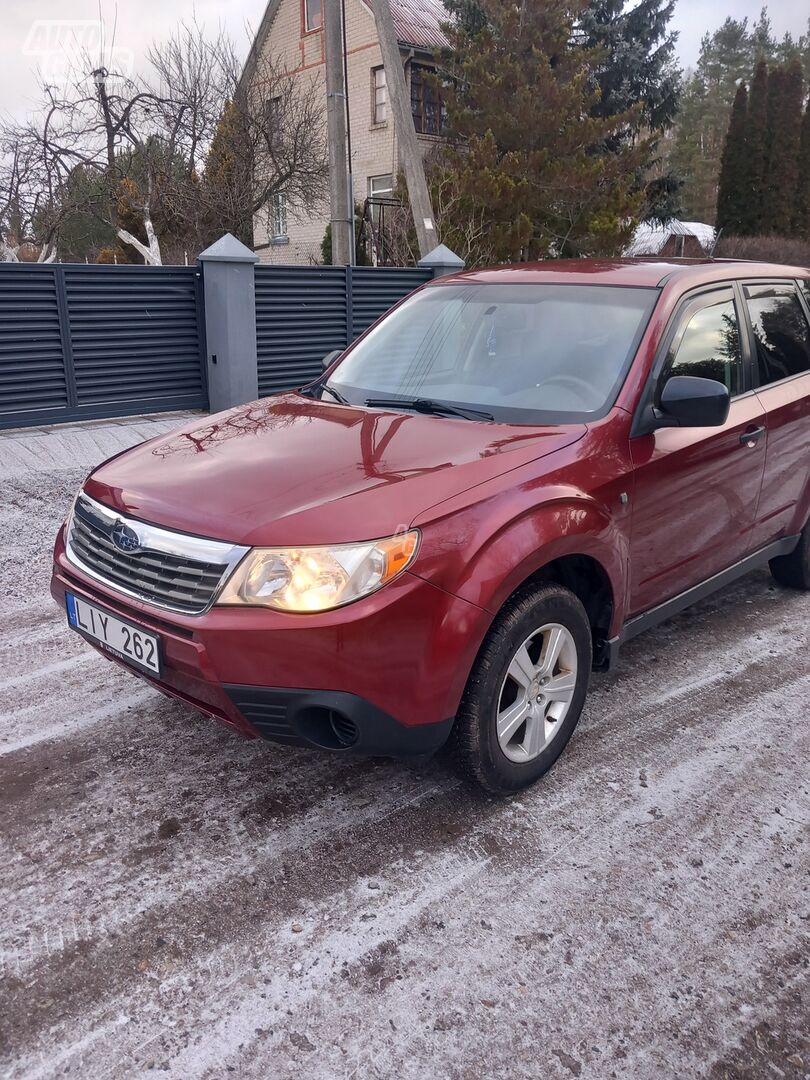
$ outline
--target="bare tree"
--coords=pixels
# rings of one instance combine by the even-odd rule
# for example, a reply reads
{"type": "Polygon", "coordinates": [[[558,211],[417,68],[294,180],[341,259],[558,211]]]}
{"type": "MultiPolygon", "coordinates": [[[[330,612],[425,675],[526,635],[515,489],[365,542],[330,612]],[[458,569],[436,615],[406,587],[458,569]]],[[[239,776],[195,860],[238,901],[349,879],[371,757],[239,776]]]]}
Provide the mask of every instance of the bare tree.
{"type": "Polygon", "coordinates": [[[29,163],[23,147],[14,140],[3,140],[5,144],[0,149],[3,156],[0,174],[0,253],[4,262],[19,262],[19,252],[25,240],[24,233],[22,202],[22,193],[27,183],[29,171],[29,163]]]}
{"type": "Polygon", "coordinates": [[[152,222],[157,183],[155,163],[166,154],[157,108],[159,101],[155,92],[124,77],[111,74],[100,67],[76,77],[65,89],[42,85],[43,105],[37,118],[19,126],[7,125],[0,132],[5,160],[28,162],[24,178],[18,168],[19,203],[31,207],[30,220],[39,222],[44,208],[51,207],[52,235],[44,242],[53,247],[62,221],[79,208],[67,198],[71,179],[79,169],[98,176],[102,184],[96,186],[102,196],[87,207],[115,228],[121,241],[135,247],[147,262],[160,263],[160,248],[152,222]],[[143,173],[143,195],[139,208],[146,244],[117,222],[118,188],[136,157],[143,173]]]}
{"type": "Polygon", "coordinates": [[[20,261],[21,251],[30,259],[43,263],[52,262],[56,256],[56,244],[61,224],[69,210],[63,178],[46,152],[39,133],[23,125],[0,131],[0,261],[20,261]]]}
{"type": "Polygon", "coordinates": [[[39,119],[23,126],[0,125],[0,229],[5,237],[4,256],[14,252],[14,215],[18,206],[28,207],[28,218],[42,229],[46,220],[52,222],[41,248],[51,254],[66,214],[88,211],[113,228],[119,242],[132,248],[149,264],[162,264],[165,244],[198,247],[235,224],[249,243],[253,218],[282,191],[291,210],[323,197],[326,175],[326,151],[321,98],[313,81],[287,73],[279,63],[265,58],[251,65],[251,78],[240,80],[241,70],[232,42],[223,32],[209,38],[198,24],[182,25],[169,40],[150,49],[147,74],[135,79],[96,65],[86,56],[63,90],[43,84],[39,119]],[[92,199],[85,206],[70,205],[71,179],[78,170],[96,177],[92,199]]]}
{"type": "MultiPolygon", "coordinates": [[[[488,239],[489,230],[484,208],[471,209],[463,199],[454,173],[446,168],[442,146],[429,151],[425,158],[425,170],[433,208],[438,242],[445,244],[468,264],[486,264],[494,261],[494,250],[488,239]]],[[[397,185],[398,206],[387,205],[378,222],[373,218],[373,207],[368,208],[367,231],[371,237],[376,262],[384,251],[385,263],[398,266],[412,265],[419,259],[419,250],[404,182],[400,179],[397,185]]]]}
{"type": "Polygon", "coordinates": [[[283,196],[287,210],[293,214],[326,199],[328,184],[326,121],[322,89],[313,75],[289,72],[279,58],[266,54],[253,56],[244,75],[229,41],[223,37],[217,42],[217,67],[226,74],[227,95],[208,154],[201,184],[193,193],[203,222],[224,222],[239,237],[250,243],[255,216],[270,211],[277,196],[283,196]]]}

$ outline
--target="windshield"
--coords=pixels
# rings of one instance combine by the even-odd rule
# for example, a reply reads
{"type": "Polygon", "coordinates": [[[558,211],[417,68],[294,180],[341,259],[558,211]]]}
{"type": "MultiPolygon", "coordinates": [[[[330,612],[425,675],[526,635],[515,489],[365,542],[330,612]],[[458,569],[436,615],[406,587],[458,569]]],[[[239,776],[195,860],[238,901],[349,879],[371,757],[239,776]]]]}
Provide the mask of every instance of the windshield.
{"type": "Polygon", "coordinates": [[[580,422],[604,415],[613,404],[657,298],[656,289],[581,285],[518,284],[472,284],[435,286],[418,293],[397,308],[351,350],[325,383],[352,405],[378,399],[414,399],[482,410],[497,420],[514,423],[551,423],[580,422]]]}

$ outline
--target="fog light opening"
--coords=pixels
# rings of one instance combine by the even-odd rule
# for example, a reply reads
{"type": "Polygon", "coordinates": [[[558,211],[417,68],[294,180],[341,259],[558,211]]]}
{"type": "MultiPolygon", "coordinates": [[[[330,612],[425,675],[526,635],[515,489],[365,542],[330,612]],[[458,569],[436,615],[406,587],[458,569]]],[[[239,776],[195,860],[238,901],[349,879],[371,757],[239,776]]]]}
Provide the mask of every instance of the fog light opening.
{"type": "Polygon", "coordinates": [[[348,749],[356,744],[359,738],[359,731],[353,720],[339,711],[319,706],[314,706],[301,710],[296,717],[296,726],[301,735],[315,745],[325,749],[337,750],[348,749]]]}
{"type": "Polygon", "coordinates": [[[358,741],[359,733],[354,721],[340,713],[330,709],[330,719],[334,733],[341,745],[347,748],[354,745],[358,741]]]}

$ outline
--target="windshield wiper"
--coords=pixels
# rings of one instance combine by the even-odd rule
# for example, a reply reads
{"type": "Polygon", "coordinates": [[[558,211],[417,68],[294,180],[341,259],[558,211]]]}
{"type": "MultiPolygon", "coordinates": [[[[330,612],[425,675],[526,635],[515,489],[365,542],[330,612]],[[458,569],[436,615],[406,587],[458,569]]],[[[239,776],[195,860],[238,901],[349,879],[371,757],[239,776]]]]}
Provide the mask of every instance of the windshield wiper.
{"type": "Polygon", "coordinates": [[[324,382],[316,382],[313,386],[297,391],[305,396],[314,397],[316,392],[326,390],[339,403],[343,405],[350,405],[351,403],[338,391],[324,382]]]}
{"type": "Polygon", "coordinates": [[[325,390],[332,395],[334,399],[343,405],[350,405],[351,403],[338,391],[326,383],[323,383],[319,385],[321,390],[325,390]]]}
{"type": "Polygon", "coordinates": [[[494,416],[490,413],[482,410],[452,405],[426,398],[395,398],[370,398],[365,401],[365,405],[369,407],[410,409],[414,411],[431,415],[446,415],[457,416],[469,419],[479,419],[489,421],[494,421],[494,416]]]}

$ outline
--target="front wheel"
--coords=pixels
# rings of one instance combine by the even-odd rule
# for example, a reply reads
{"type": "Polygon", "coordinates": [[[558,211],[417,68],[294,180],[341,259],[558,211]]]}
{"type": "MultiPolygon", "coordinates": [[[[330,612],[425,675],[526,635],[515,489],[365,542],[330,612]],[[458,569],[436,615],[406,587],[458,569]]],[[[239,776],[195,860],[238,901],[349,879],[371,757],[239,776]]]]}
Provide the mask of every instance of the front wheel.
{"type": "Polygon", "coordinates": [[[461,773],[494,794],[505,795],[524,788],[543,776],[559,757],[575,729],[585,701],[592,658],[591,631],[586,613],[577,596],[561,586],[549,584],[516,593],[499,615],[480,650],[469,679],[451,736],[451,751],[461,773]]]}

